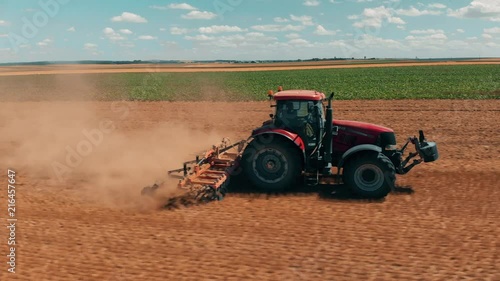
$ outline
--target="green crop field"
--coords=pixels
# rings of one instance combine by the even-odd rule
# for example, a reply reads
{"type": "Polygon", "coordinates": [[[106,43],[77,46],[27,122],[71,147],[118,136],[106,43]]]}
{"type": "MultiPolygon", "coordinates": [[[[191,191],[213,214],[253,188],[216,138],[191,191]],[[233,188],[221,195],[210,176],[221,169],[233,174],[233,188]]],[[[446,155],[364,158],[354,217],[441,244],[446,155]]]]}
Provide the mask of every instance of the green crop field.
{"type": "Polygon", "coordinates": [[[65,99],[71,87],[67,85],[61,90],[60,85],[66,81],[80,91],[87,90],[78,97],[100,100],[129,100],[152,101],[162,100],[171,101],[190,100],[215,101],[238,101],[265,100],[267,91],[281,85],[286,89],[311,89],[328,93],[335,90],[337,99],[498,99],[500,95],[500,65],[462,65],[460,66],[427,66],[333,69],[241,72],[156,73],[78,74],[0,77],[0,84],[4,86],[0,95],[0,99],[41,99],[50,98],[65,99]],[[35,96],[27,90],[27,85],[38,90],[35,96]],[[76,88],[85,86],[82,90],[76,88]]]}

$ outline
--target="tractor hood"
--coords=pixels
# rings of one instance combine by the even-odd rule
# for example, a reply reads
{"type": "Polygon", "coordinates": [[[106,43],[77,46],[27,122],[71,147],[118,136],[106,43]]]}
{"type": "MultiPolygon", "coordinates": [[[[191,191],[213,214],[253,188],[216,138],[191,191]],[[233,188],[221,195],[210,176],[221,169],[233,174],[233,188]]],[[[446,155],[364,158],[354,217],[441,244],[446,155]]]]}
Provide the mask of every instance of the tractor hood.
{"type": "Polygon", "coordinates": [[[339,130],[343,130],[350,131],[354,133],[364,134],[368,135],[377,136],[381,133],[391,133],[395,132],[392,129],[378,125],[367,123],[354,121],[342,120],[334,120],[333,123],[334,126],[338,126],[339,130]]]}

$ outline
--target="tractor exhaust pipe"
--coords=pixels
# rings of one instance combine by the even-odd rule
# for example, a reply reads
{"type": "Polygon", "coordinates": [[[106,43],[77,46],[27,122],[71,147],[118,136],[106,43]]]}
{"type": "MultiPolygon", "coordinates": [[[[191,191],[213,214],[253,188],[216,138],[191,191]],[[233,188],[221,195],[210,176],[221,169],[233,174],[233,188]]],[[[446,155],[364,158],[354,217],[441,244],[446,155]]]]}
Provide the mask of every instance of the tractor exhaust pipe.
{"type": "Polygon", "coordinates": [[[332,100],[334,96],[334,93],[332,92],[328,99],[328,104],[326,110],[326,130],[325,134],[326,134],[324,141],[325,148],[324,153],[324,162],[325,164],[323,174],[327,175],[331,175],[332,163],[332,145],[333,123],[333,115],[332,100]]]}

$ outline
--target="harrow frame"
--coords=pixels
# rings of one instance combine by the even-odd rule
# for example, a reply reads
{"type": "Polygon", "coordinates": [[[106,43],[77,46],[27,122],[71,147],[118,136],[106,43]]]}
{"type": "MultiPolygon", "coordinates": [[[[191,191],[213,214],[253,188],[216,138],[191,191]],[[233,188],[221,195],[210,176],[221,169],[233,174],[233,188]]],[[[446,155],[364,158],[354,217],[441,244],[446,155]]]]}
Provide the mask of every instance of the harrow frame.
{"type": "MultiPolygon", "coordinates": [[[[222,200],[227,192],[227,187],[229,183],[230,176],[237,167],[246,141],[242,140],[232,144],[228,138],[223,138],[221,144],[215,145],[207,151],[197,156],[195,160],[184,162],[182,168],[167,171],[168,176],[179,180],[177,187],[187,192],[189,196],[198,201],[205,202],[216,200],[222,200]],[[235,152],[230,151],[236,148],[235,152]]],[[[142,192],[144,194],[151,194],[161,187],[163,183],[145,187],[142,192]]]]}

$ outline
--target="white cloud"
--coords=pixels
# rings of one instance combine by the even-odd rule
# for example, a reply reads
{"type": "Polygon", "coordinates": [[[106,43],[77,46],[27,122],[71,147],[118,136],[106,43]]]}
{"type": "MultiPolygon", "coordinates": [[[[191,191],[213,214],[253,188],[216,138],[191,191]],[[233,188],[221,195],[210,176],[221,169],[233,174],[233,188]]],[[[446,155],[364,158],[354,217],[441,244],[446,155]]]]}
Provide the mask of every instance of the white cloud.
{"type": "Polygon", "coordinates": [[[303,5],[308,6],[319,6],[320,4],[321,3],[317,0],[307,0],[303,2],[303,5]]]}
{"type": "Polygon", "coordinates": [[[433,15],[438,15],[442,14],[442,11],[434,10],[420,10],[412,6],[408,9],[399,9],[395,11],[397,15],[407,16],[418,17],[416,16],[433,15]]]}
{"type": "Polygon", "coordinates": [[[139,15],[128,12],[123,12],[120,16],[116,16],[112,18],[111,17],[111,21],[116,22],[122,22],[141,23],[147,23],[147,20],[139,15]]]}
{"type": "Polygon", "coordinates": [[[0,20],[0,26],[6,26],[10,25],[10,23],[4,20],[0,20]]]}
{"type": "Polygon", "coordinates": [[[197,9],[189,4],[185,3],[171,3],[173,4],[169,4],[168,7],[170,9],[174,9],[191,10],[195,10],[197,9]]]}
{"type": "Polygon", "coordinates": [[[114,33],[114,30],[112,28],[108,27],[107,26],[104,30],[103,28],[103,33],[107,35],[114,33]]]}
{"type": "Polygon", "coordinates": [[[413,30],[409,32],[412,34],[433,34],[444,33],[444,31],[440,29],[428,29],[424,30],[413,30]]]}
{"type": "Polygon", "coordinates": [[[296,33],[291,33],[284,36],[289,39],[293,39],[300,38],[300,34],[296,33]]]}
{"type": "Polygon", "coordinates": [[[194,36],[186,36],[185,39],[188,40],[195,41],[197,45],[211,47],[212,51],[216,47],[223,48],[225,52],[229,48],[233,49],[237,48],[255,51],[258,49],[268,48],[268,44],[272,44],[277,43],[277,38],[269,36],[259,32],[251,32],[244,34],[238,34],[218,36],[208,36],[203,34],[194,36]]]}
{"type": "Polygon", "coordinates": [[[459,33],[465,33],[465,30],[461,29],[460,29],[455,30],[459,33]]]}
{"type": "Polygon", "coordinates": [[[352,40],[336,40],[332,41],[327,44],[330,47],[338,48],[342,56],[347,57],[363,56],[365,55],[372,54],[375,52],[387,52],[388,50],[392,53],[397,50],[400,51],[404,51],[406,48],[406,46],[397,40],[389,39],[382,38],[366,34],[364,34],[356,39],[352,40]]]}
{"type": "Polygon", "coordinates": [[[119,41],[127,39],[113,29],[109,27],[108,27],[103,30],[104,35],[110,40],[113,41],[119,41]]]}
{"type": "Polygon", "coordinates": [[[120,33],[125,34],[133,34],[133,32],[131,30],[127,29],[120,29],[120,31],[119,29],[120,33]]]}
{"type": "Polygon", "coordinates": [[[250,33],[246,33],[245,36],[247,38],[250,40],[256,41],[258,42],[259,40],[266,41],[274,41],[277,39],[274,37],[270,37],[265,35],[265,34],[257,32],[248,32],[250,33]]]}
{"type": "Polygon", "coordinates": [[[170,28],[170,33],[173,35],[180,35],[188,33],[189,30],[185,28],[173,27],[170,28]]]}
{"type": "Polygon", "coordinates": [[[149,35],[142,35],[137,38],[140,40],[155,40],[159,38],[149,35]]]}
{"type": "Polygon", "coordinates": [[[189,36],[183,37],[187,40],[196,41],[210,41],[215,39],[215,37],[208,36],[203,34],[199,35],[193,36],[189,36]]]}
{"type": "Polygon", "coordinates": [[[290,17],[292,21],[296,21],[301,22],[302,25],[304,25],[308,26],[313,25],[312,17],[310,16],[305,15],[301,16],[296,16],[292,14],[291,13],[290,17]]]}
{"type": "Polygon", "coordinates": [[[8,37],[8,34],[0,34],[0,38],[3,38],[8,37]]]}
{"type": "Polygon", "coordinates": [[[176,48],[178,47],[178,43],[174,41],[164,41],[166,42],[161,42],[160,45],[167,48],[176,48]]]}
{"type": "Polygon", "coordinates": [[[293,45],[291,46],[307,47],[311,47],[312,45],[311,43],[304,39],[298,38],[297,39],[293,39],[289,41],[288,40],[288,44],[293,45]]]}
{"type": "Polygon", "coordinates": [[[192,11],[184,15],[182,15],[182,18],[187,19],[196,19],[207,20],[214,19],[217,15],[214,13],[206,11],[200,11],[194,10],[196,11],[192,11]]]}
{"type": "MultiPolygon", "coordinates": [[[[397,16],[409,16],[414,17],[428,15],[439,15],[443,13],[442,11],[438,10],[422,10],[418,9],[413,6],[407,9],[399,9],[389,8],[385,6],[381,6],[374,8],[365,8],[361,15],[349,15],[348,18],[350,20],[359,20],[353,24],[354,27],[359,28],[364,28],[369,27],[376,28],[380,28],[384,22],[391,24],[399,25],[398,29],[399,28],[406,23],[402,18],[397,16]]],[[[434,4],[433,7],[441,7],[440,5],[434,4]]],[[[358,0],[359,1],[365,2],[368,0],[358,0]]],[[[424,4],[420,3],[418,4],[421,6],[424,4]]]]}
{"type": "Polygon", "coordinates": [[[196,10],[198,9],[194,7],[189,4],[185,3],[173,3],[166,6],[162,6],[154,5],[148,7],[150,8],[160,10],[174,9],[185,10],[196,10]]]}
{"type": "Polygon", "coordinates": [[[494,27],[492,28],[484,29],[485,34],[486,33],[493,34],[500,34],[500,27],[494,27]]]}
{"type": "Polygon", "coordinates": [[[399,17],[389,17],[388,20],[389,23],[401,25],[403,25],[407,23],[399,17]]]}
{"type": "Polygon", "coordinates": [[[156,5],[152,5],[148,7],[154,9],[159,10],[167,10],[168,8],[168,6],[160,6],[156,5]]]}
{"type": "Polygon", "coordinates": [[[424,39],[444,40],[448,39],[448,38],[445,34],[441,33],[437,33],[435,34],[428,35],[426,36],[417,37],[411,36],[409,36],[405,39],[409,40],[424,39]]]}
{"type": "Polygon", "coordinates": [[[319,25],[316,27],[316,31],[315,29],[314,34],[322,36],[333,35],[337,34],[336,33],[335,31],[330,31],[326,29],[321,25],[319,25]]]}
{"type": "Polygon", "coordinates": [[[448,9],[448,15],[453,17],[462,18],[479,18],[492,21],[500,21],[500,0],[474,0],[468,5],[464,7],[460,8],[456,10],[448,9]]]}
{"type": "Polygon", "coordinates": [[[71,27],[66,30],[69,32],[75,32],[76,31],[75,27],[71,27]]]}
{"type": "Polygon", "coordinates": [[[483,30],[485,32],[482,35],[482,37],[489,40],[494,38],[493,34],[498,37],[499,36],[495,34],[500,34],[500,27],[495,27],[491,28],[487,28],[483,30]]]}
{"type": "Polygon", "coordinates": [[[387,39],[376,37],[372,35],[368,35],[366,34],[362,36],[361,40],[360,40],[362,45],[364,45],[368,47],[379,47],[393,49],[404,49],[405,47],[399,42],[395,40],[391,39],[387,39]]]}
{"type": "MultiPolygon", "coordinates": [[[[354,23],[353,26],[357,28],[364,28],[369,27],[380,28],[385,20],[389,23],[400,25],[405,24],[405,21],[398,17],[393,16],[394,10],[390,8],[387,8],[383,6],[381,6],[374,8],[365,8],[360,18],[362,17],[362,20],[354,23]]],[[[351,16],[351,20],[355,18],[351,16]]]]}
{"type": "Polygon", "coordinates": [[[433,4],[429,4],[428,7],[430,8],[441,9],[445,9],[447,6],[441,3],[431,3],[433,4]]]}
{"type": "Polygon", "coordinates": [[[90,54],[95,55],[102,55],[103,53],[102,51],[98,51],[98,45],[93,43],[85,43],[83,49],[89,52],[90,54]]]}
{"type": "Polygon", "coordinates": [[[53,42],[52,40],[47,38],[48,39],[45,39],[37,43],[38,46],[41,47],[45,47],[49,45],[53,42]]]}
{"type": "Polygon", "coordinates": [[[226,32],[239,32],[246,31],[241,28],[237,26],[219,25],[211,25],[213,26],[205,27],[201,27],[198,29],[200,33],[205,33],[212,34],[226,32]]]}
{"type": "Polygon", "coordinates": [[[90,43],[86,43],[85,42],[84,47],[85,50],[94,51],[96,50],[98,46],[97,44],[90,43]]]}
{"type": "Polygon", "coordinates": [[[441,51],[446,50],[446,45],[448,42],[448,37],[443,33],[438,32],[436,33],[432,33],[426,32],[428,33],[418,33],[422,36],[417,36],[411,35],[406,37],[405,40],[410,48],[414,49],[423,50],[430,50],[441,51]]]}
{"type": "Polygon", "coordinates": [[[163,32],[167,30],[166,28],[159,28],[159,31],[163,32]]]}
{"type": "Polygon", "coordinates": [[[280,17],[276,17],[272,20],[274,20],[274,22],[281,23],[289,22],[289,19],[280,17]]]}
{"type": "Polygon", "coordinates": [[[286,25],[255,25],[251,27],[252,29],[263,32],[273,32],[292,31],[300,31],[304,29],[304,26],[286,25]]]}
{"type": "Polygon", "coordinates": [[[438,33],[436,34],[430,35],[430,38],[432,39],[441,40],[445,40],[449,38],[444,34],[442,33],[438,33]]]}

